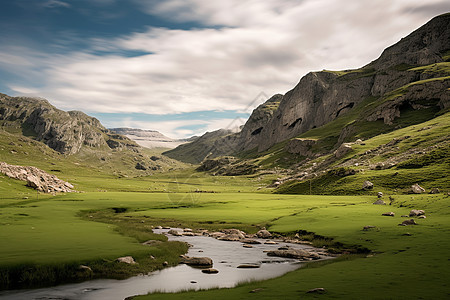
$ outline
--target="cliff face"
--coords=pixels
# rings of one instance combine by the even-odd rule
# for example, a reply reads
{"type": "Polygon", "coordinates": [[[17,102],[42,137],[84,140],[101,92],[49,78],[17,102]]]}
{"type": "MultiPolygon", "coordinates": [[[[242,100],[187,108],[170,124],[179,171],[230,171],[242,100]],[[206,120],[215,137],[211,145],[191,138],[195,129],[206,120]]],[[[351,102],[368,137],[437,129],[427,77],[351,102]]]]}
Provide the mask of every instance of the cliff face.
{"type": "Polygon", "coordinates": [[[136,146],[134,142],[123,136],[114,134],[102,126],[98,120],[83,113],[78,111],[74,111],[66,112],[55,108],[46,100],[22,97],[10,97],[0,93],[0,121],[2,126],[6,129],[15,127],[20,128],[23,134],[34,137],[37,141],[41,141],[56,151],[68,155],[77,153],[84,146],[95,148],[117,148],[131,146],[136,146]]]}
{"type": "MultiPolygon", "coordinates": [[[[365,100],[371,101],[368,108],[361,109],[367,122],[383,120],[385,124],[393,124],[394,119],[399,118],[402,112],[409,109],[416,110],[426,109],[434,111],[449,108],[450,46],[450,13],[433,18],[426,24],[384,51],[378,59],[359,69],[352,70],[312,72],[303,77],[293,89],[284,95],[276,95],[255,109],[240,133],[231,135],[215,140],[215,150],[209,158],[221,155],[256,149],[261,152],[282,141],[296,137],[312,129],[322,126],[353,110],[365,100]]],[[[336,147],[345,139],[346,133],[355,129],[344,127],[336,147]]],[[[188,147],[193,147],[194,141],[188,147]]]]}

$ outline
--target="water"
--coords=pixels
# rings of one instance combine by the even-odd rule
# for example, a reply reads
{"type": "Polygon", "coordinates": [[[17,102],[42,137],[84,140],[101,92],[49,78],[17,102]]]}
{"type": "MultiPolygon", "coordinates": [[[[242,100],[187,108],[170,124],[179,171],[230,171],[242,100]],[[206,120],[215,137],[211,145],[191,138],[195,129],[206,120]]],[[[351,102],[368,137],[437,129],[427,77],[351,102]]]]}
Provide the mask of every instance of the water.
{"type": "MultiPolygon", "coordinates": [[[[281,242],[276,245],[266,245],[263,240],[259,240],[262,244],[252,245],[254,248],[244,248],[242,243],[217,240],[209,237],[199,236],[188,237],[184,236],[180,237],[169,236],[170,240],[187,242],[192,245],[187,255],[194,257],[209,257],[213,259],[215,269],[219,270],[219,274],[205,274],[199,269],[182,264],[146,275],[137,276],[124,280],[99,279],[75,284],[67,284],[53,287],[27,290],[7,291],[0,292],[0,299],[16,300],[29,299],[35,299],[44,300],[49,299],[82,300],[86,299],[105,300],[123,299],[135,295],[142,295],[152,292],[176,292],[189,289],[194,290],[216,288],[228,288],[233,287],[242,282],[261,280],[277,277],[301,267],[301,263],[297,260],[267,256],[264,250],[275,250],[279,247],[289,245],[281,242]],[[236,268],[242,264],[258,264],[261,268],[251,269],[236,268]]],[[[294,248],[301,248],[310,251],[315,249],[306,245],[289,244],[294,248]]],[[[162,230],[158,232],[165,232],[168,230],[162,230]]]]}

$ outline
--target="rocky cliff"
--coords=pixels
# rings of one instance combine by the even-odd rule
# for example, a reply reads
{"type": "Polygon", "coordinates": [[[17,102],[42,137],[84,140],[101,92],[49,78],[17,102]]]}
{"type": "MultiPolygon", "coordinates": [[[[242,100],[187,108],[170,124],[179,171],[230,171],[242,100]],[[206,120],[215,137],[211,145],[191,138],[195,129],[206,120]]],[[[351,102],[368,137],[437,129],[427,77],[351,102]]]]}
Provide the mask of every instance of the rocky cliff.
{"type": "Polygon", "coordinates": [[[126,147],[137,147],[136,143],[121,135],[115,134],[102,126],[98,120],[79,111],[72,111],[66,112],[55,108],[46,100],[42,99],[22,97],[10,97],[0,93],[0,124],[6,131],[18,131],[25,135],[33,138],[44,143],[56,151],[66,155],[74,154],[80,151],[83,146],[92,148],[109,149],[120,149],[126,147]]]}
{"type": "MultiPolygon", "coordinates": [[[[385,124],[391,125],[406,112],[413,110],[418,111],[423,110],[430,119],[440,110],[448,109],[450,101],[449,89],[450,71],[450,13],[433,18],[426,24],[384,51],[378,59],[359,69],[352,70],[312,72],[303,77],[295,87],[284,95],[276,95],[254,111],[239,134],[232,135],[215,141],[216,146],[223,144],[228,147],[217,149],[215,153],[231,154],[249,150],[265,151],[277,143],[300,136],[304,133],[329,123],[357,109],[366,122],[375,122],[382,119],[385,124]],[[266,111],[265,107],[273,108],[266,111]]],[[[342,127],[340,135],[332,146],[335,149],[355,132],[355,124],[342,127]]],[[[310,155],[309,148],[314,142],[310,140],[307,148],[304,140],[299,140],[288,144],[288,152],[297,151],[297,147],[304,148],[305,157],[310,155]]],[[[394,126],[385,130],[393,130],[394,126]]],[[[365,137],[371,137],[368,132],[365,137]]],[[[419,121],[425,121],[422,117],[419,121]]]]}

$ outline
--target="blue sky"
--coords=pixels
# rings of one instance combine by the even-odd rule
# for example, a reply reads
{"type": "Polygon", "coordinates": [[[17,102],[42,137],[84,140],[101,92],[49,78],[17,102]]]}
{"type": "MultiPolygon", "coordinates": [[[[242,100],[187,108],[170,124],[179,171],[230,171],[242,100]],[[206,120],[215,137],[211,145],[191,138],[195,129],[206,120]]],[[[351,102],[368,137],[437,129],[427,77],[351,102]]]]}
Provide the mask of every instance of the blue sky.
{"type": "Polygon", "coordinates": [[[62,110],[81,110],[98,118],[107,127],[130,127],[158,130],[171,137],[186,137],[244,122],[254,108],[274,93],[286,93],[308,72],[316,70],[357,68],[378,57],[382,50],[423,24],[436,15],[450,11],[448,0],[421,1],[417,0],[347,0],[344,7],[342,0],[230,0],[214,1],[192,0],[16,0],[0,2],[0,92],[14,96],[22,95],[43,97],[62,110]]]}

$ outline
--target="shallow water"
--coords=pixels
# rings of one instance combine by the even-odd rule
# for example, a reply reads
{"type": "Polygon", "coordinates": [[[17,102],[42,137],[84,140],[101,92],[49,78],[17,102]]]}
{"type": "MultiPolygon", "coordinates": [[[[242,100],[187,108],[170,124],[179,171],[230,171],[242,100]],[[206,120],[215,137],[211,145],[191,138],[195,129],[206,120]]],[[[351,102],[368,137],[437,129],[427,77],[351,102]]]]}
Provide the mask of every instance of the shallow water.
{"type": "MultiPolygon", "coordinates": [[[[277,245],[266,245],[263,240],[257,239],[263,244],[252,245],[254,248],[244,248],[242,243],[217,240],[209,237],[201,236],[185,237],[187,236],[177,237],[169,236],[170,240],[187,242],[192,245],[187,255],[194,257],[210,257],[214,263],[213,268],[219,270],[219,274],[203,274],[200,269],[181,264],[177,266],[154,272],[148,275],[137,276],[124,280],[112,280],[102,279],[73,284],[68,284],[47,288],[0,292],[0,299],[21,299],[38,299],[42,300],[49,299],[92,299],[107,300],[122,299],[134,295],[141,295],[156,291],[165,292],[175,292],[189,289],[196,290],[201,289],[233,287],[242,282],[267,279],[277,277],[302,266],[298,260],[266,256],[265,250],[275,250],[280,247],[288,244],[281,242],[277,245]],[[242,264],[258,264],[261,268],[251,269],[243,269],[236,267],[242,264]]],[[[315,249],[306,245],[289,244],[292,248],[299,248],[310,250],[315,249]]],[[[167,230],[159,230],[159,232],[167,232],[167,230]]]]}

